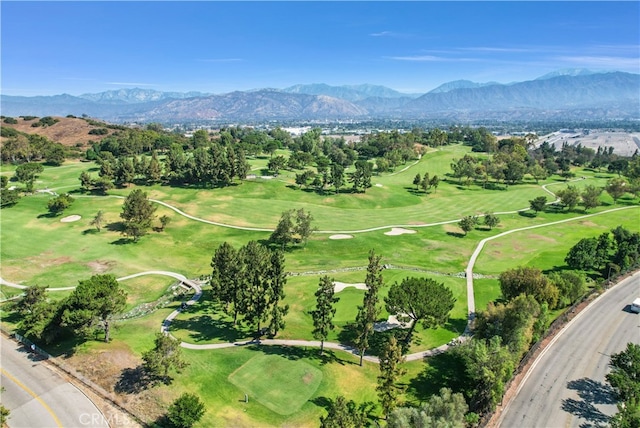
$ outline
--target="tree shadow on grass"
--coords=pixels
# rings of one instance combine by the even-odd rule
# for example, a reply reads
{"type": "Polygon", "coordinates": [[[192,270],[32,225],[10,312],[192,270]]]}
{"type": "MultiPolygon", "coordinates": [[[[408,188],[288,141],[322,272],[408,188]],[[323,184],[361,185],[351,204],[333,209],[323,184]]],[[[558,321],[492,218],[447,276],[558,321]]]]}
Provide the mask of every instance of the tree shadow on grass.
{"type": "Polygon", "coordinates": [[[518,215],[528,218],[535,218],[537,215],[537,213],[526,210],[520,210],[522,211],[518,211],[518,215]]]}
{"type": "Polygon", "coordinates": [[[121,233],[125,231],[125,226],[123,222],[117,221],[119,222],[116,222],[108,223],[105,227],[108,231],[113,232],[117,232],[121,233]]]}
{"type": "Polygon", "coordinates": [[[99,231],[97,229],[93,228],[88,228],[90,229],[86,229],[81,233],[84,235],[93,235],[99,233],[99,231]]]}
{"type": "Polygon", "coordinates": [[[229,320],[217,319],[208,314],[204,314],[185,319],[174,319],[171,323],[170,330],[185,330],[189,332],[189,337],[197,343],[209,341],[215,339],[230,343],[245,340],[251,336],[251,331],[238,325],[234,327],[233,322],[229,320]]]}
{"type": "Polygon", "coordinates": [[[116,240],[109,243],[112,245],[126,245],[134,242],[132,239],[128,238],[120,238],[116,240]]]}
{"type": "Polygon", "coordinates": [[[48,213],[40,214],[36,217],[39,219],[44,218],[54,218],[58,217],[58,213],[54,213],[48,212],[48,213]]]}
{"type": "Polygon", "coordinates": [[[457,232],[447,231],[446,234],[450,236],[452,236],[458,238],[463,238],[467,235],[466,234],[457,232]]]}
{"type": "Polygon", "coordinates": [[[460,356],[453,352],[449,351],[423,359],[426,363],[424,370],[417,376],[409,381],[407,391],[412,395],[416,397],[418,402],[426,401],[432,394],[437,394],[442,387],[446,387],[450,388],[455,392],[462,392],[466,390],[469,384],[467,381],[465,373],[465,365],[460,356]]]}
{"type": "Polygon", "coordinates": [[[446,330],[453,332],[459,335],[463,334],[466,328],[467,324],[467,318],[450,318],[444,326],[446,330]]]}
{"type": "Polygon", "coordinates": [[[248,345],[247,349],[260,352],[267,355],[275,355],[294,361],[305,359],[307,360],[318,361],[320,365],[330,364],[334,364],[334,363],[342,365],[349,364],[358,364],[354,362],[341,359],[338,355],[341,351],[332,350],[325,347],[323,355],[320,355],[320,348],[315,347],[297,346],[263,345],[260,345],[258,341],[256,344],[248,345]]]}

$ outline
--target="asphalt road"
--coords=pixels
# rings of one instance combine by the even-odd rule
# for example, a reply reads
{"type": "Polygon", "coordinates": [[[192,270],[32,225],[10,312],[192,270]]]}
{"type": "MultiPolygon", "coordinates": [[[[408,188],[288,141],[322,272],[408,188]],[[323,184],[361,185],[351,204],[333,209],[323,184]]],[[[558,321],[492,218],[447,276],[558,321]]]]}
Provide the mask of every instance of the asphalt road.
{"type": "Polygon", "coordinates": [[[640,273],[636,273],[606,292],[571,321],[543,352],[521,384],[515,396],[505,409],[498,425],[505,428],[607,426],[608,417],[618,411],[609,386],[605,379],[611,354],[624,350],[629,342],[640,344],[640,314],[628,312],[629,304],[640,295],[640,273]]]}
{"type": "Polygon", "coordinates": [[[1,384],[4,389],[0,396],[0,400],[4,406],[10,410],[8,424],[9,428],[50,428],[58,427],[73,428],[96,427],[109,427],[108,421],[90,400],[83,393],[52,370],[37,357],[26,351],[23,346],[1,336],[0,340],[1,354],[1,384]]]}

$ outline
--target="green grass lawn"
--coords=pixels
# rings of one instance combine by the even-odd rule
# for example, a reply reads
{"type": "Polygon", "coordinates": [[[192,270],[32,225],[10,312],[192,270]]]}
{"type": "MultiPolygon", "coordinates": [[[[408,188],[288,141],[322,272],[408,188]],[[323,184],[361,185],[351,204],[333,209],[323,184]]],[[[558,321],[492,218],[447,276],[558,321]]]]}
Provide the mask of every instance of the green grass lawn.
{"type": "Polygon", "coordinates": [[[269,409],[280,415],[286,416],[297,412],[317,390],[322,380],[323,374],[321,370],[301,360],[291,361],[277,355],[259,354],[249,360],[229,376],[229,381],[249,396],[251,400],[255,399],[269,409]]]}
{"type": "MultiPolygon", "coordinates": [[[[323,274],[345,283],[364,283],[368,252],[373,248],[391,268],[382,271],[385,283],[380,292],[380,322],[388,317],[383,305],[390,286],[408,276],[428,276],[450,288],[457,299],[448,324],[440,328],[427,330],[417,325],[409,352],[423,351],[446,343],[465,330],[467,309],[466,279],[455,275],[464,272],[471,254],[481,240],[511,230],[585,215],[578,206],[574,212],[515,213],[500,214],[501,224],[492,231],[480,226],[464,236],[455,222],[426,227],[431,223],[452,221],[466,215],[516,211],[528,207],[531,198],[550,195],[540,187],[545,183],[554,192],[568,186],[602,185],[614,175],[586,170],[577,170],[578,181],[568,183],[554,176],[537,184],[532,180],[500,190],[489,190],[477,185],[460,185],[457,180],[442,181],[436,192],[416,191],[411,181],[417,173],[446,178],[451,162],[470,152],[468,147],[457,145],[429,151],[418,163],[398,167],[396,172],[373,176],[373,186],[364,194],[327,191],[324,195],[298,188],[293,183],[296,171],[283,171],[275,180],[251,179],[223,189],[181,188],[159,185],[142,188],[152,197],[170,204],[193,216],[230,225],[273,228],[284,210],[303,208],[312,214],[319,232],[312,235],[307,244],[286,250],[286,270],[300,275],[288,277],[284,302],[290,306],[285,328],[277,338],[313,340],[310,311],[315,305],[314,293],[323,274]],[[391,225],[405,225],[418,233],[396,236],[385,236],[391,225]],[[328,239],[332,232],[352,232],[353,238],[344,240],[328,239]],[[384,227],[379,230],[359,232],[371,227],[384,227]]],[[[46,207],[50,195],[40,194],[24,197],[13,207],[0,212],[0,276],[8,281],[57,287],[72,286],[96,273],[111,273],[119,277],[150,270],[170,270],[192,278],[211,273],[210,259],[218,246],[226,241],[238,248],[251,240],[266,241],[270,232],[250,232],[192,221],[161,205],[155,214],[170,216],[171,222],[164,232],[151,231],[137,243],[130,242],[121,234],[119,226],[122,198],[80,195],[78,177],[83,170],[97,176],[96,164],[77,162],[44,169],[34,187],[70,193],[77,199],[62,216],[49,217],[46,207]],[[107,225],[99,232],[88,224],[99,209],[105,213],[107,225]],[[78,222],[62,223],[60,219],[73,213],[82,216],[78,222]]],[[[375,387],[378,366],[367,363],[359,368],[356,357],[346,352],[329,352],[321,359],[317,349],[241,346],[213,351],[183,350],[189,365],[170,387],[161,386],[167,404],[182,392],[196,392],[206,402],[207,412],[198,426],[317,426],[329,400],[341,395],[358,402],[377,401],[375,387]],[[245,392],[250,396],[249,404],[243,402],[245,392]]],[[[598,235],[620,224],[635,232],[640,229],[640,207],[510,234],[488,242],[477,261],[474,272],[494,276],[509,268],[524,265],[548,269],[562,265],[568,249],[583,237],[598,235]]],[[[252,331],[246,326],[233,327],[232,320],[212,303],[207,285],[202,299],[172,322],[171,332],[180,340],[192,343],[238,342],[252,338],[252,331]]],[[[150,348],[163,320],[182,301],[178,298],[168,306],[146,316],[114,324],[112,344],[70,341],[58,344],[49,352],[63,354],[72,348],[79,355],[103,352],[110,347],[121,347],[137,357],[150,348]]],[[[413,403],[424,399],[455,378],[455,367],[442,356],[407,365],[405,400],[413,403]]],[[[175,280],[154,274],[121,282],[128,295],[127,308],[158,299],[175,280]]],[[[349,288],[341,292],[329,342],[348,341],[349,324],[354,320],[365,291],[349,288]]],[[[477,311],[501,296],[497,279],[476,279],[474,291],[477,311]]],[[[253,174],[261,175],[269,157],[250,159],[253,174]]],[[[598,213],[615,207],[610,197],[603,193],[600,206],[589,213],[598,213]]],[[[3,325],[13,329],[17,319],[5,316],[8,305],[3,305],[3,325]]],[[[1,298],[17,295],[22,291],[0,286],[1,298]]],[[[126,196],[135,186],[109,191],[112,196],[126,196]]],[[[372,353],[383,343],[388,333],[375,336],[372,353]]],[[[626,195],[616,206],[630,206],[638,201],[626,195]]],[[[52,298],[63,299],[69,292],[51,293],[52,298]]],[[[2,175],[10,175],[14,167],[2,167],[2,175]]]]}

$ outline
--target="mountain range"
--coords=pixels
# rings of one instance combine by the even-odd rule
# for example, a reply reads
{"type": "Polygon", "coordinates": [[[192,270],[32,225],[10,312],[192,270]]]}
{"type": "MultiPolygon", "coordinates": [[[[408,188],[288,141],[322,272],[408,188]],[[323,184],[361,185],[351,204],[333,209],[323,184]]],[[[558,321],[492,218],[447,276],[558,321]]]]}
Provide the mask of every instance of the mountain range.
{"type": "Polygon", "coordinates": [[[180,123],[193,121],[244,122],[283,120],[403,119],[407,120],[442,119],[459,121],[485,119],[500,120],[601,119],[640,119],[640,75],[621,72],[594,73],[583,70],[571,70],[549,74],[530,81],[502,84],[493,82],[479,83],[463,80],[446,83],[425,94],[405,94],[383,86],[365,85],[332,86],[324,84],[295,85],[284,89],[260,89],[219,94],[164,92],[145,89],[124,89],[77,96],[67,95],[27,97],[2,95],[0,99],[2,114],[6,116],[34,115],[45,116],[87,115],[114,122],[147,122],[180,123]]]}

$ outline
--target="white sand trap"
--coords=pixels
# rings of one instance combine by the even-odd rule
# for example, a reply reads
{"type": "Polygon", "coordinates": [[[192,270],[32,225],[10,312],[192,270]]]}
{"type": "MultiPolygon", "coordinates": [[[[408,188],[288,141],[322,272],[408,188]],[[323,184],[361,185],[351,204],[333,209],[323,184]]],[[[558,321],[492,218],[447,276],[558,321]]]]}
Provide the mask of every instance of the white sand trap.
{"type": "Polygon", "coordinates": [[[366,290],[367,288],[366,284],[362,283],[352,283],[354,284],[345,283],[334,281],[334,292],[338,292],[342,291],[346,288],[349,287],[353,287],[357,289],[359,289],[366,290]]]}
{"type": "Polygon", "coordinates": [[[270,180],[274,178],[274,176],[266,176],[264,175],[260,177],[261,179],[270,180]]]}
{"type": "Polygon", "coordinates": [[[390,315],[387,321],[383,322],[374,323],[374,331],[380,332],[396,328],[407,328],[411,325],[408,323],[403,323],[398,320],[396,316],[390,315]]]}
{"type": "Polygon", "coordinates": [[[354,237],[352,235],[344,234],[336,234],[334,235],[329,236],[329,239],[336,240],[346,239],[350,239],[354,237]]]}
{"type": "Polygon", "coordinates": [[[379,183],[375,184],[375,187],[383,187],[383,185],[379,183]]]}
{"type": "Polygon", "coordinates": [[[79,215],[72,215],[65,217],[60,220],[61,222],[66,223],[73,222],[77,221],[81,219],[81,216],[79,215]]]}
{"type": "Polygon", "coordinates": [[[395,236],[405,234],[413,234],[417,233],[417,231],[408,229],[393,227],[390,232],[386,232],[383,234],[390,236],[395,236]]]}

